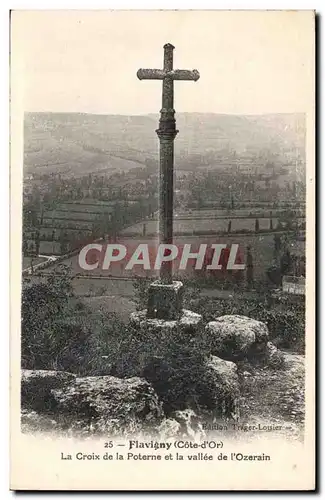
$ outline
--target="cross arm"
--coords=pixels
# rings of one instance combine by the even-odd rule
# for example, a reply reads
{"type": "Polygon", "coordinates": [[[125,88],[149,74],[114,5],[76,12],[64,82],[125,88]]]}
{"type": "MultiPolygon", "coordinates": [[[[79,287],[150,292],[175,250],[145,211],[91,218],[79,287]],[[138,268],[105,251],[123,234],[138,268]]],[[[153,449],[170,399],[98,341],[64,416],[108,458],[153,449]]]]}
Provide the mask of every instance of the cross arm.
{"type": "Polygon", "coordinates": [[[163,80],[166,74],[164,70],[158,69],[139,69],[137,72],[137,76],[139,80],[147,79],[150,80],[163,80]]]}
{"type": "Polygon", "coordinates": [[[175,69],[177,70],[173,70],[168,73],[172,78],[174,80],[189,80],[196,81],[200,78],[200,74],[199,73],[196,69],[192,70],[179,70],[175,69]]]}
{"type": "Polygon", "coordinates": [[[137,71],[137,75],[138,79],[143,80],[162,80],[166,77],[171,77],[172,80],[184,80],[197,81],[200,77],[200,73],[196,70],[180,70],[176,69],[176,70],[167,71],[160,69],[142,69],[142,68],[137,71]]]}

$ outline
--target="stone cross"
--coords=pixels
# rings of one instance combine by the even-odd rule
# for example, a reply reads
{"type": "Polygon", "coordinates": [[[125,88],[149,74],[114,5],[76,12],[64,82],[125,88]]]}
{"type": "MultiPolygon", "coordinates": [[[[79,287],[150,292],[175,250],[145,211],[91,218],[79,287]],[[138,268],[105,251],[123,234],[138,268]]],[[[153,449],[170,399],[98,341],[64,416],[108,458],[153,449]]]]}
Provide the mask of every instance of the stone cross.
{"type": "MultiPolygon", "coordinates": [[[[159,128],[156,130],[160,143],[159,197],[159,244],[173,244],[173,180],[174,158],[174,140],[177,134],[175,117],[174,102],[174,80],[188,80],[197,81],[200,76],[197,70],[173,70],[173,54],[174,46],[169,43],[164,45],[164,62],[163,69],[139,69],[136,76],[141,80],[163,80],[162,97],[162,108],[160,112],[159,128]]],[[[167,284],[172,285],[172,261],[162,262],[160,270],[160,282],[167,284]]]]}

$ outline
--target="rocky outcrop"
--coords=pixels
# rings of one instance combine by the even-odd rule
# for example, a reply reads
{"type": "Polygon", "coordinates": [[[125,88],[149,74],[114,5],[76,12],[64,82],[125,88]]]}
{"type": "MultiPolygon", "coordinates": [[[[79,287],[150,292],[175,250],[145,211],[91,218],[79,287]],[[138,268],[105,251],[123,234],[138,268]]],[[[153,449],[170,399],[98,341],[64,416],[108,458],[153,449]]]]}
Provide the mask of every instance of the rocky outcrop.
{"type": "Polygon", "coordinates": [[[53,390],[60,390],[75,383],[76,377],[75,375],[67,372],[47,370],[22,370],[21,375],[21,404],[23,408],[27,408],[36,411],[52,411],[58,406],[53,394],[53,390]]]}
{"type": "Polygon", "coordinates": [[[141,322],[139,348],[134,350],[142,356],[134,358],[144,364],[133,361],[129,364],[137,370],[126,378],[107,376],[78,377],[70,373],[46,370],[23,370],[21,383],[22,427],[23,432],[46,431],[64,433],[71,435],[104,434],[108,436],[130,436],[136,434],[157,434],[162,438],[203,439],[208,429],[204,424],[228,420],[269,418],[275,407],[282,419],[298,424],[304,417],[304,357],[281,353],[268,338],[268,329],[264,323],[244,316],[222,316],[207,324],[203,334],[200,315],[184,314],[181,328],[171,322],[166,325],[160,325],[161,320],[147,320],[140,315],[136,316],[141,322]],[[151,347],[153,342],[161,342],[155,353],[142,349],[144,340],[151,347]]]}
{"type": "Polygon", "coordinates": [[[72,386],[60,391],[55,391],[55,395],[61,415],[68,426],[77,424],[80,429],[88,426],[89,430],[98,433],[105,432],[111,435],[144,431],[148,428],[158,425],[163,417],[162,407],[154,390],[146,380],[136,377],[128,379],[121,379],[110,376],[76,378],[76,383],[72,386]]]}
{"type": "Polygon", "coordinates": [[[211,354],[218,356],[226,360],[237,361],[254,357],[261,355],[266,349],[268,338],[268,331],[267,327],[264,323],[244,316],[234,315],[227,315],[215,319],[207,324],[205,332],[211,350],[211,354]]]}
{"type": "Polygon", "coordinates": [[[38,430],[65,430],[69,429],[84,433],[95,432],[106,432],[111,435],[144,431],[148,428],[158,426],[163,417],[162,405],[152,387],[146,380],[136,377],[128,379],[121,379],[110,376],[103,376],[78,378],[71,373],[41,370],[37,371],[23,370],[21,383],[22,429],[31,431],[38,430]]]}

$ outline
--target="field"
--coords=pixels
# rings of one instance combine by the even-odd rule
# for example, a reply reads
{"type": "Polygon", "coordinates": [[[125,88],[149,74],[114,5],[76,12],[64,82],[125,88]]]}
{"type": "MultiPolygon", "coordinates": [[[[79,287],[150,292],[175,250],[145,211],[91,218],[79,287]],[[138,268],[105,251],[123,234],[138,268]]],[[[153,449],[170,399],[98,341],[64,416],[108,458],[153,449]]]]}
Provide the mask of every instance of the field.
{"type": "MultiPolygon", "coordinates": [[[[231,231],[237,232],[241,231],[248,232],[254,232],[256,218],[258,218],[260,230],[268,230],[270,227],[270,219],[271,211],[266,211],[263,215],[260,208],[242,208],[244,209],[226,210],[189,210],[185,212],[176,213],[174,219],[174,230],[175,234],[195,234],[198,230],[200,233],[223,232],[228,231],[228,225],[231,220],[231,231]]],[[[43,222],[41,232],[41,240],[50,240],[54,229],[56,238],[61,228],[73,234],[80,231],[90,234],[93,228],[93,224],[104,216],[110,217],[113,210],[112,202],[97,202],[94,200],[84,200],[77,202],[61,202],[53,210],[46,210],[43,214],[43,222]]],[[[121,235],[128,236],[133,236],[145,234],[152,236],[157,233],[157,220],[146,220],[133,225],[123,230],[121,235]]],[[[278,223],[277,211],[273,211],[272,224],[275,229],[278,223]]],[[[47,253],[46,244],[43,253],[47,253]]]]}
{"type": "MultiPolygon", "coordinates": [[[[40,229],[40,254],[47,255],[61,255],[61,248],[59,240],[61,235],[62,230],[74,238],[84,238],[91,237],[94,223],[102,218],[105,213],[108,217],[113,210],[113,206],[111,202],[99,201],[91,199],[71,202],[59,202],[53,210],[45,210],[42,216],[42,225],[40,229]]],[[[29,244],[33,243],[30,236],[33,231],[29,231],[29,235],[26,239],[29,244]]]]}
{"type": "MultiPolygon", "coordinates": [[[[251,217],[264,218],[277,217],[285,210],[279,206],[275,209],[268,207],[245,206],[245,207],[231,209],[229,208],[221,208],[189,209],[185,210],[175,209],[175,217],[182,219],[192,219],[219,218],[217,217],[226,218],[240,218],[251,217]]],[[[295,210],[300,218],[301,217],[305,216],[305,212],[302,206],[301,208],[295,210]]]]}
{"type": "MultiPolygon", "coordinates": [[[[174,234],[194,234],[199,232],[203,234],[211,232],[227,232],[229,223],[231,220],[231,231],[255,232],[255,218],[226,218],[186,219],[175,218],[173,226],[174,228],[174,234]]],[[[135,224],[122,231],[122,235],[126,236],[135,235],[142,235],[144,231],[148,235],[157,235],[158,221],[150,220],[135,224]]],[[[266,218],[259,219],[260,230],[268,230],[270,227],[270,219],[266,218]]],[[[277,227],[278,219],[273,218],[273,227],[277,227]]]]}
{"type": "Polygon", "coordinates": [[[97,219],[105,214],[109,214],[113,212],[114,208],[112,202],[105,202],[88,199],[81,201],[68,203],[64,202],[59,203],[54,209],[45,211],[43,215],[43,225],[46,226],[55,224],[55,222],[62,223],[75,221],[78,225],[83,223],[89,226],[97,219]]]}

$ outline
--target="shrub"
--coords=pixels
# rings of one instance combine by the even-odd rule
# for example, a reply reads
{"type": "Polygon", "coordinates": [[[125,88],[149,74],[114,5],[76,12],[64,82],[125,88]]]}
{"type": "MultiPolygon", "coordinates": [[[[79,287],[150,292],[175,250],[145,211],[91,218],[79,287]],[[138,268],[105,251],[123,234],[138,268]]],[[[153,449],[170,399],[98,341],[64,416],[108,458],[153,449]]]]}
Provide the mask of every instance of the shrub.
{"type": "Polygon", "coordinates": [[[48,369],[65,370],[77,373],[84,370],[89,363],[89,359],[94,353],[90,348],[93,332],[92,323],[97,324],[89,314],[87,307],[74,296],[71,284],[71,279],[68,269],[62,266],[62,275],[49,275],[47,282],[35,283],[23,282],[22,301],[21,348],[21,362],[23,368],[32,369],[48,369]]]}
{"type": "Polygon", "coordinates": [[[206,372],[206,361],[209,350],[202,331],[198,331],[192,336],[184,335],[184,330],[170,329],[163,333],[153,329],[138,329],[129,324],[125,326],[119,337],[109,343],[107,354],[107,360],[111,366],[111,374],[120,377],[140,376],[149,381],[164,404],[164,411],[169,414],[176,410],[182,410],[190,407],[194,409],[203,405],[203,399],[205,406],[212,405],[215,400],[215,390],[211,378],[207,379],[206,372]]]}

